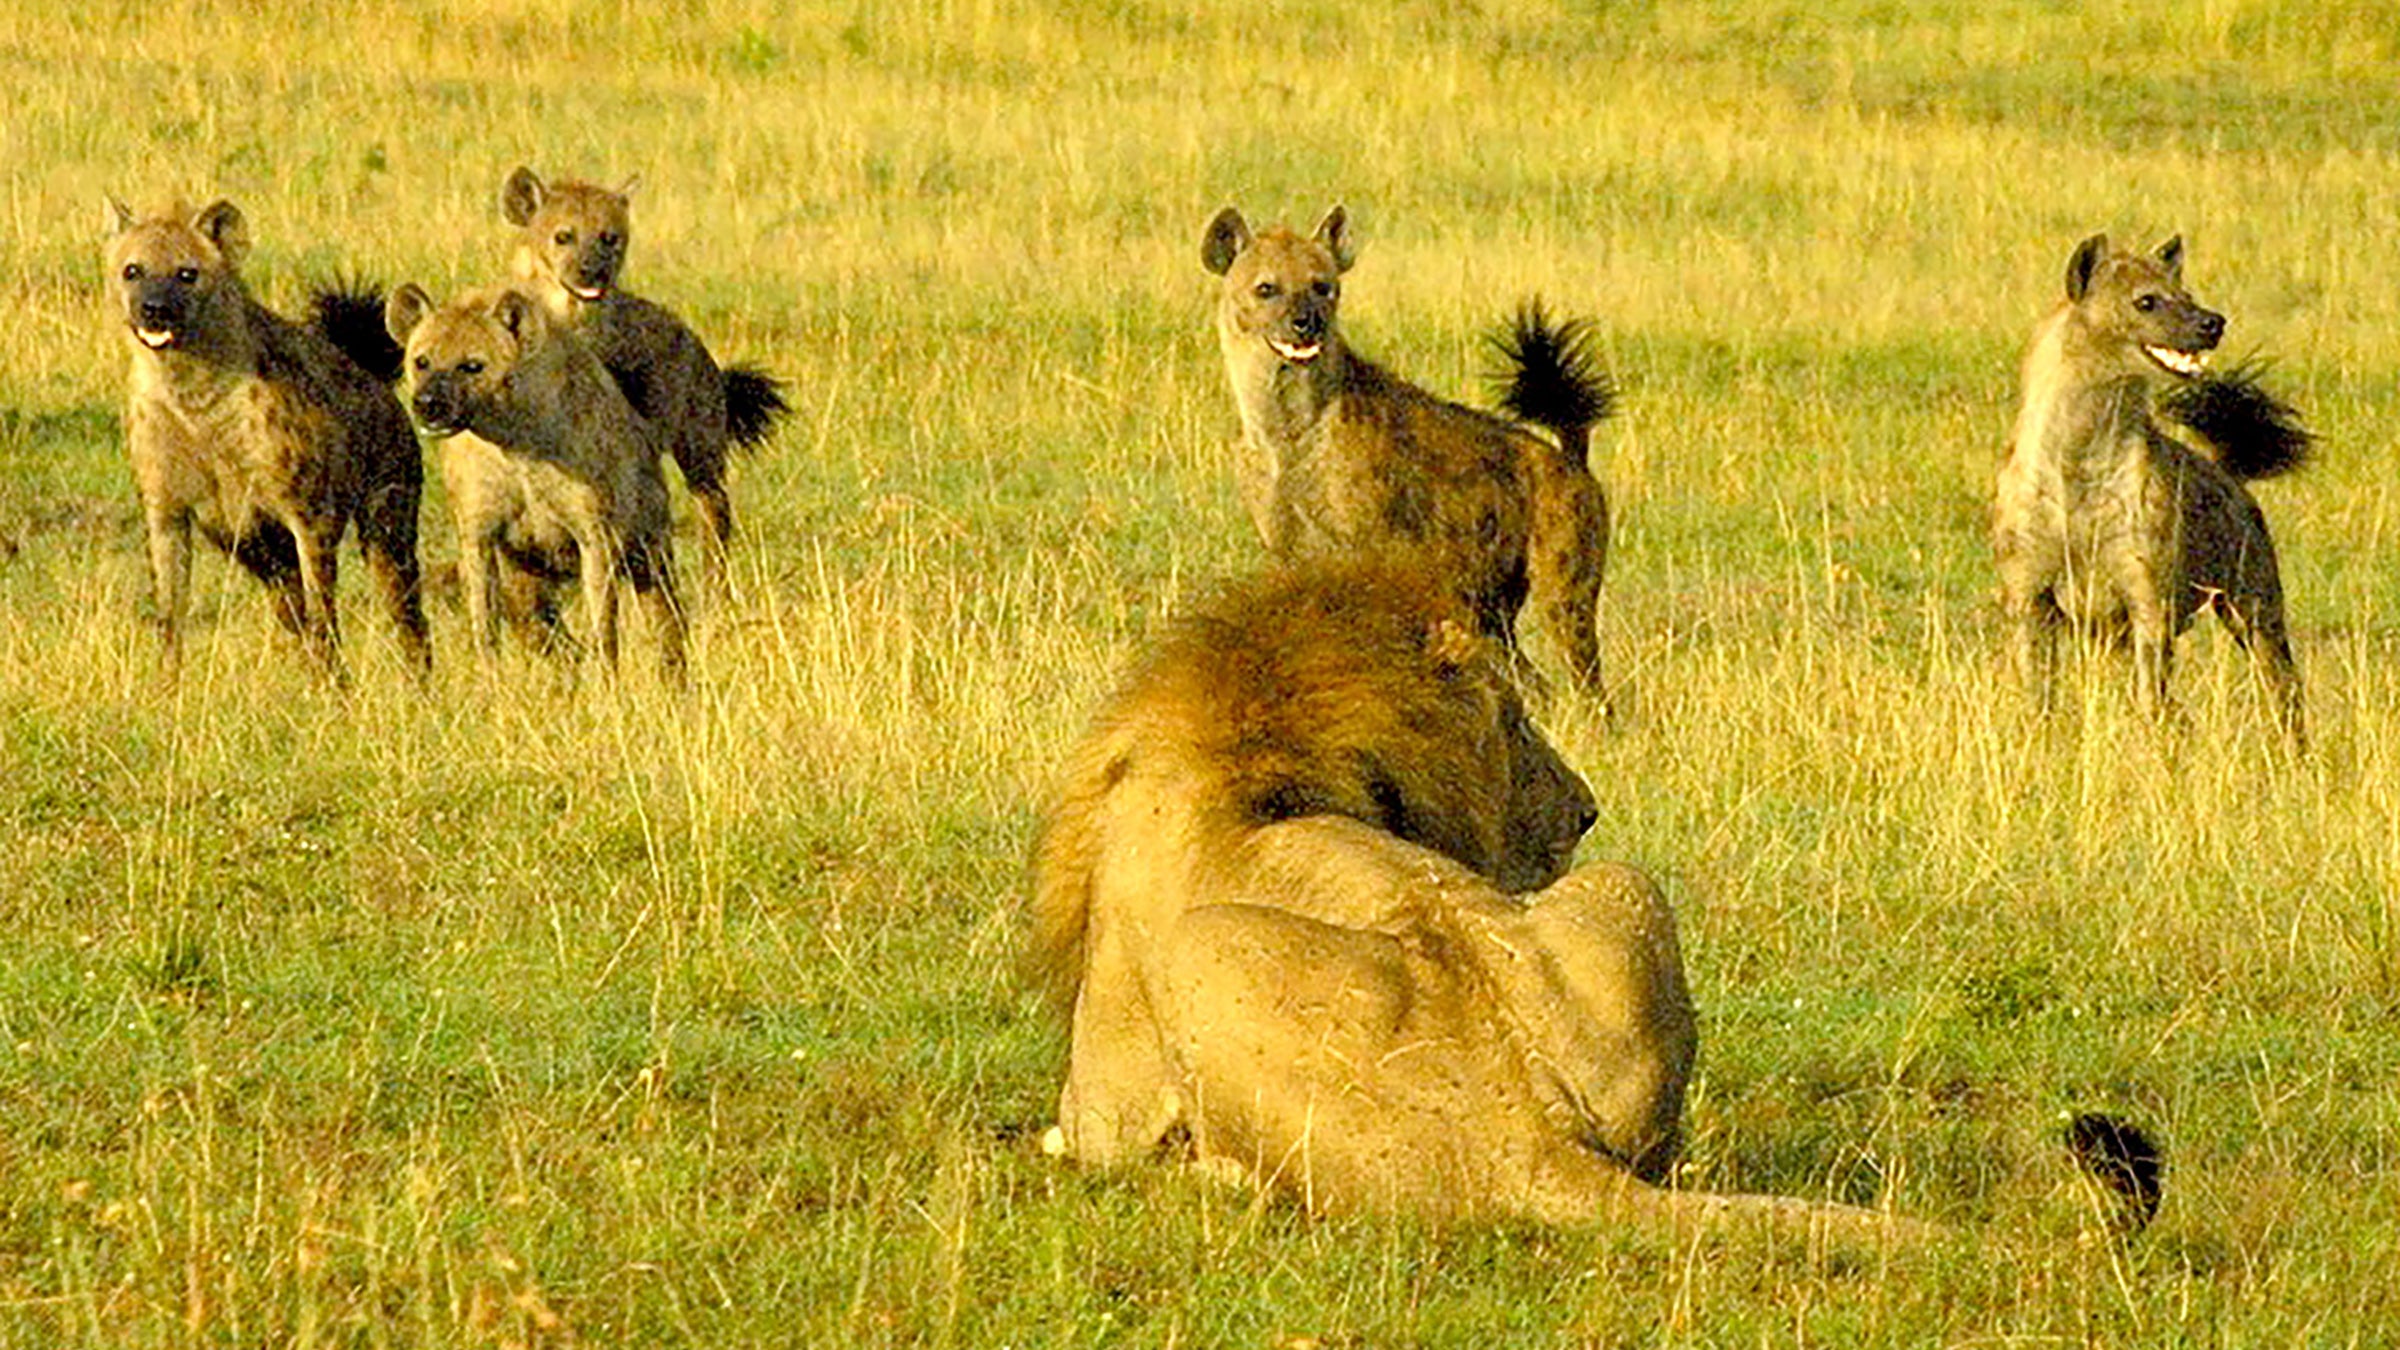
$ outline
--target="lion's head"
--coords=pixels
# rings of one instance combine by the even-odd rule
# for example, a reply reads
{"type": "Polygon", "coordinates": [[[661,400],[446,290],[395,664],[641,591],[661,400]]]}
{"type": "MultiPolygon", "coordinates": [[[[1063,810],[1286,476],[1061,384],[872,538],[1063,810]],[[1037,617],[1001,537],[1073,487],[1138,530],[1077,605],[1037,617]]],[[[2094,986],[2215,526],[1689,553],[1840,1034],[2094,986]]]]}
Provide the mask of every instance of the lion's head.
{"type": "Polygon", "coordinates": [[[1164,867],[1160,852],[1221,853],[1262,825],[1305,816],[1344,816],[1450,857],[1509,892],[1535,890],[1560,877],[1597,812],[1587,786],[1532,724],[1498,650],[1476,631],[1452,587],[1402,566],[1366,560],[1277,571],[1230,585],[1173,622],[1117,689],[1068,764],[1035,850],[1034,957],[1055,993],[1069,998],[1081,977],[1082,949],[1095,875],[1137,847],[1164,867]],[[1146,839],[1144,821],[1162,812],[1177,818],[1146,839]]]}

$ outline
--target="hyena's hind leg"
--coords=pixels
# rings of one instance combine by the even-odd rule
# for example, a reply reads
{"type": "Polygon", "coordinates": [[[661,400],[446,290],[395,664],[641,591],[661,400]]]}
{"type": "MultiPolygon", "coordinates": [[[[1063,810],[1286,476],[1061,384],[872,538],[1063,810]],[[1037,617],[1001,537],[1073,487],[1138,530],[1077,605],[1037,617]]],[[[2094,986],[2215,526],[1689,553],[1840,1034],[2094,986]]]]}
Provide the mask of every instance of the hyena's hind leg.
{"type": "Polygon", "coordinates": [[[431,651],[429,627],[423,604],[423,579],[417,549],[419,491],[405,484],[391,484],[371,493],[359,518],[360,551],[398,637],[412,677],[422,684],[431,674],[431,651]]]}
{"type": "Polygon", "coordinates": [[[1534,510],[1533,535],[1528,548],[1528,579],[1531,600],[1548,641],[1562,654],[1574,686],[1585,695],[1605,700],[1597,619],[1610,535],[1609,513],[1603,489],[1588,473],[1558,472],[1539,484],[1534,510]]]}
{"type": "Polygon", "coordinates": [[[2269,576],[2265,590],[2251,589],[2219,599],[2219,615],[2236,642],[2251,656],[2275,706],[2278,725],[2295,749],[2306,750],[2307,742],[2302,688],[2291,644],[2279,587],[2269,576]]]}
{"type": "Polygon", "coordinates": [[[721,580],[725,577],[730,541],[736,525],[727,482],[729,451],[722,413],[711,420],[703,409],[694,413],[680,428],[669,422],[669,457],[673,459],[690,495],[700,528],[702,556],[706,570],[721,580]]]}
{"type": "Polygon", "coordinates": [[[321,671],[340,684],[345,678],[339,650],[338,620],[334,608],[335,571],[334,548],[339,536],[298,534],[280,522],[266,522],[236,541],[233,558],[268,589],[280,625],[300,642],[321,671]]]}
{"type": "Polygon", "coordinates": [[[533,652],[545,659],[573,661],[580,656],[581,646],[567,628],[560,607],[563,578],[504,552],[497,570],[496,585],[500,615],[533,652]]]}
{"type": "Polygon", "coordinates": [[[661,647],[661,672],[670,684],[680,688],[686,683],[686,620],[677,587],[671,548],[662,541],[628,545],[624,560],[625,574],[644,607],[661,647]]]}

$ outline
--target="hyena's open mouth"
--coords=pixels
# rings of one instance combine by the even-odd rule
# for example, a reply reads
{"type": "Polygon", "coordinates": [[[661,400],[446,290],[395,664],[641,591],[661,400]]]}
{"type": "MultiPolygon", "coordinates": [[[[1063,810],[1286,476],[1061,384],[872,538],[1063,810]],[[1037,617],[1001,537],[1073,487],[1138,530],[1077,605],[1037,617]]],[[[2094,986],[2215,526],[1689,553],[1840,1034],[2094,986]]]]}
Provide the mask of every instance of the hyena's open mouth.
{"type": "Polygon", "coordinates": [[[610,266],[603,269],[591,270],[579,269],[564,281],[566,289],[579,300],[589,303],[596,303],[604,299],[612,288],[614,280],[614,267],[610,266]]]}
{"type": "Polygon", "coordinates": [[[2154,346],[2144,345],[2142,349],[2149,358],[2169,372],[2185,378],[2198,378],[2205,370],[2205,358],[2201,353],[2154,346]]]}
{"type": "Polygon", "coordinates": [[[178,336],[175,330],[166,328],[152,328],[136,323],[131,326],[138,340],[147,348],[155,351],[167,349],[177,344],[178,336]]]}
{"type": "Polygon", "coordinates": [[[1293,343],[1269,337],[1268,344],[1282,359],[1297,364],[1305,364],[1316,358],[1321,352],[1323,345],[1319,342],[1293,343]]]}

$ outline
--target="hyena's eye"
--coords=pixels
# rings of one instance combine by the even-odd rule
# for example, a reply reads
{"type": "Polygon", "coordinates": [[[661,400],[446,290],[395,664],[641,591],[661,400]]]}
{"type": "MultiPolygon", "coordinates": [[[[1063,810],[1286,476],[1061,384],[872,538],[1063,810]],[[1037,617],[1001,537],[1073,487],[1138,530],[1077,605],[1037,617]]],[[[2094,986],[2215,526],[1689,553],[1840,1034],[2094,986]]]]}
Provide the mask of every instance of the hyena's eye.
{"type": "Polygon", "coordinates": [[[123,281],[139,281],[144,275],[144,270],[141,264],[134,262],[128,262],[123,267],[121,274],[123,281]]]}
{"type": "Polygon", "coordinates": [[[483,373],[486,364],[481,360],[472,358],[461,361],[457,369],[464,375],[473,376],[483,373]]]}
{"type": "Polygon", "coordinates": [[[574,231],[567,229],[560,229],[554,235],[554,243],[563,246],[574,244],[575,239],[574,231]]]}
{"type": "Polygon", "coordinates": [[[428,357],[421,354],[413,358],[413,365],[416,370],[422,372],[430,369],[430,362],[428,357]]]}
{"type": "Polygon", "coordinates": [[[1315,295],[1322,298],[1330,298],[1335,292],[1335,287],[1332,282],[1325,280],[1318,280],[1312,284],[1312,290],[1315,295]]]}
{"type": "Polygon", "coordinates": [[[598,235],[598,242],[605,247],[615,247],[620,241],[620,236],[612,231],[605,231],[598,235]]]}
{"type": "Polygon", "coordinates": [[[186,285],[191,285],[198,281],[200,273],[198,268],[188,265],[177,269],[174,275],[177,282],[186,285]]]}
{"type": "Polygon", "coordinates": [[[2138,312],[2147,313],[2156,311],[2162,302],[2159,297],[2154,294],[2143,294],[2134,300],[2134,306],[2138,312]]]}
{"type": "Polygon", "coordinates": [[[1281,289],[1278,284],[1270,280],[1260,280],[1254,287],[1254,295],[1261,300],[1272,299],[1279,295],[1281,289]]]}

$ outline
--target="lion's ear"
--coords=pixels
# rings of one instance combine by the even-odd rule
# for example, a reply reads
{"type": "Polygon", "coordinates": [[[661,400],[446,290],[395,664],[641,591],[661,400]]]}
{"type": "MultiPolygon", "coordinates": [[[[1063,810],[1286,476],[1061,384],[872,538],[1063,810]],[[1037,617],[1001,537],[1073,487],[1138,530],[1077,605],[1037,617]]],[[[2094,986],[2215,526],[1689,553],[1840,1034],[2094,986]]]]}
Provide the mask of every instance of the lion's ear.
{"type": "Polygon", "coordinates": [[[1425,654],[1443,678],[1453,677],[1478,662],[1483,657],[1483,639],[1464,625],[1452,619],[1441,618],[1429,625],[1425,641],[1425,654]]]}
{"type": "Polygon", "coordinates": [[[503,216],[509,223],[521,226],[528,225],[544,200],[545,190],[539,177],[528,166],[518,166],[505,182],[501,196],[501,208],[503,216]]]}

